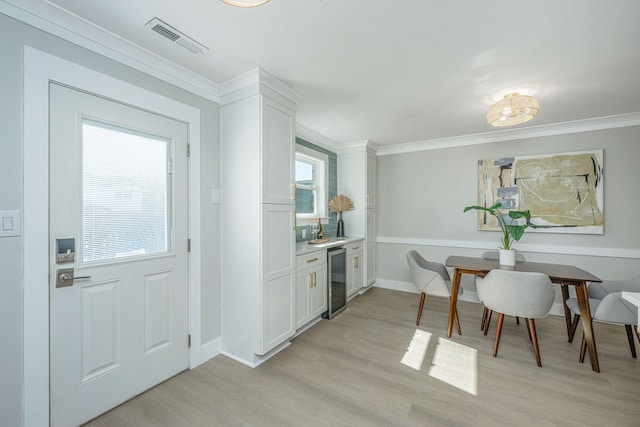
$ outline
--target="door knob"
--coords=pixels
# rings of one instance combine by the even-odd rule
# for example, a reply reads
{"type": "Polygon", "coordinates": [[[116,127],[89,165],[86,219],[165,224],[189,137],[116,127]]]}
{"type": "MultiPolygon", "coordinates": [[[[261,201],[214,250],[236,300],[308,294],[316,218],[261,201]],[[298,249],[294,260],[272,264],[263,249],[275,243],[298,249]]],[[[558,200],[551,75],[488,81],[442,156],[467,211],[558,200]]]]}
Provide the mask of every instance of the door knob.
{"type": "Polygon", "coordinates": [[[87,279],[92,277],[90,276],[74,276],[74,268],[68,268],[66,269],[59,269],[56,274],[57,278],[56,283],[56,288],[71,286],[73,285],[73,281],[77,279],[87,279]]]}

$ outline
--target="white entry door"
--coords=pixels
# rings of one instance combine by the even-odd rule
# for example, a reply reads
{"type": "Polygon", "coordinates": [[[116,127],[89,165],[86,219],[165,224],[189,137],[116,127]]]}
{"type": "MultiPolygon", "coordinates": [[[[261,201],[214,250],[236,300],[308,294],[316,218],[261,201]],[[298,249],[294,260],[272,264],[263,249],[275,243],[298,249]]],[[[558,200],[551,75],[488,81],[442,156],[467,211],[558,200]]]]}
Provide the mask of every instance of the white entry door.
{"type": "Polygon", "coordinates": [[[51,424],[55,426],[76,426],[95,417],[168,378],[188,368],[188,285],[187,124],[56,84],[50,84],[50,374],[51,424]]]}

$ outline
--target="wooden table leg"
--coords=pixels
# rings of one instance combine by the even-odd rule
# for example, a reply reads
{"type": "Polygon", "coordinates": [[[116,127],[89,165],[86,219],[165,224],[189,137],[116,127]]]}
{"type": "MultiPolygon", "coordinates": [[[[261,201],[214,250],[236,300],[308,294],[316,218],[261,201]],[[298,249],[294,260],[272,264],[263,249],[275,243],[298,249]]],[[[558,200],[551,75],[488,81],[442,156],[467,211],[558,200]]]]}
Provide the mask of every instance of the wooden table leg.
{"type": "Polygon", "coordinates": [[[568,285],[563,283],[561,286],[563,302],[563,306],[565,315],[566,326],[568,335],[569,342],[571,342],[571,335],[572,323],[571,312],[569,308],[567,307],[566,302],[569,298],[569,294],[568,285]]]}
{"type": "Polygon", "coordinates": [[[454,319],[456,311],[458,294],[460,285],[461,273],[458,268],[455,268],[453,277],[451,294],[450,303],[450,309],[449,313],[447,333],[447,337],[450,338],[452,334],[454,319]]]}
{"type": "Polygon", "coordinates": [[[575,288],[581,314],[582,325],[585,338],[593,371],[600,373],[595,340],[595,337],[593,333],[592,322],[590,311],[588,295],[587,290],[587,286],[585,282],[578,283],[575,288]]]}

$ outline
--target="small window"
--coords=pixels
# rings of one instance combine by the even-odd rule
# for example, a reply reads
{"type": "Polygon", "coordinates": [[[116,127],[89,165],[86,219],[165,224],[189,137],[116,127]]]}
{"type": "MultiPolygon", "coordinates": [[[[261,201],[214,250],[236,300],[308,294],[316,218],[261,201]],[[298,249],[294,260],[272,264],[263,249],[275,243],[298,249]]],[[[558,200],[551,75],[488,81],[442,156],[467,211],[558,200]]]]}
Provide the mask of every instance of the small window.
{"type": "Polygon", "coordinates": [[[301,225],[309,224],[319,218],[323,218],[325,223],[327,219],[327,179],[328,157],[327,155],[303,146],[297,145],[296,148],[295,177],[296,183],[296,205],[297,219],[301,225]]]}

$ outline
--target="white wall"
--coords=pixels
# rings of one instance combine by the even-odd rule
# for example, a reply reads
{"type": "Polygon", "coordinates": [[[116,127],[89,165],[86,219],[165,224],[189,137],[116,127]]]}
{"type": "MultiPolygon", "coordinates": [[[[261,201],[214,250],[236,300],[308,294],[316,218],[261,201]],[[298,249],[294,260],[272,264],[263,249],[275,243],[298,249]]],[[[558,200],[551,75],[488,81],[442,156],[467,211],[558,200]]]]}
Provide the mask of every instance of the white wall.
{"type": "MultiPolygon", "coordinates": [[[[479,159],[599,149],[604,149],[604,235],[555,234],[527,232],[515,245],[529,261],[573,264],[605,279],[617,279],[640,275],[640,232],[635,224],[640,207],[639,189],[640,126],[628,127],[526,139],[513,141],[381,156],[377,157],[377,196],[378,200],[376,276],[382,283],[411,282],[405,256],[408,250],[415,249],[432,260],[442,262],[451,254],[478,256],[486,249],[496,249],[499,244],[499,232],[477,231],[475,212],[463,213],[463,207],[477,203],[477,163],[479,159]],[[591,255],[579,254],[585,250],[594,251],[591,255]]],[[[463,276],[465,289],[474,290],[473,282],[463,276]]]]}
{"type": "MultiPolygon", "coordinates": [[[[219,274],[219,206],[211,203],[211,188],[219,188],[219,165],[218,106],[214,103],[64,41],[0,14],[0,38],[4,41],[0,45],[0,125],[2,132],[0,143],[0,210],[23,210],[23,157],[22,124],[23,46],[27,45],[184,103],[201,110],[201,175],[200,180],[202,191],[201,209],[202,271],[202,321],[201,342],[205,344],[220,337],[219,274]]],[[[0,425],[22,426],[23,362],[22,321],[23,295],[22,265],[30,260],[22,260],[23,244],[22,237],[0,238],[0,263],[2,296],[0,302],[0,425]]]]}

